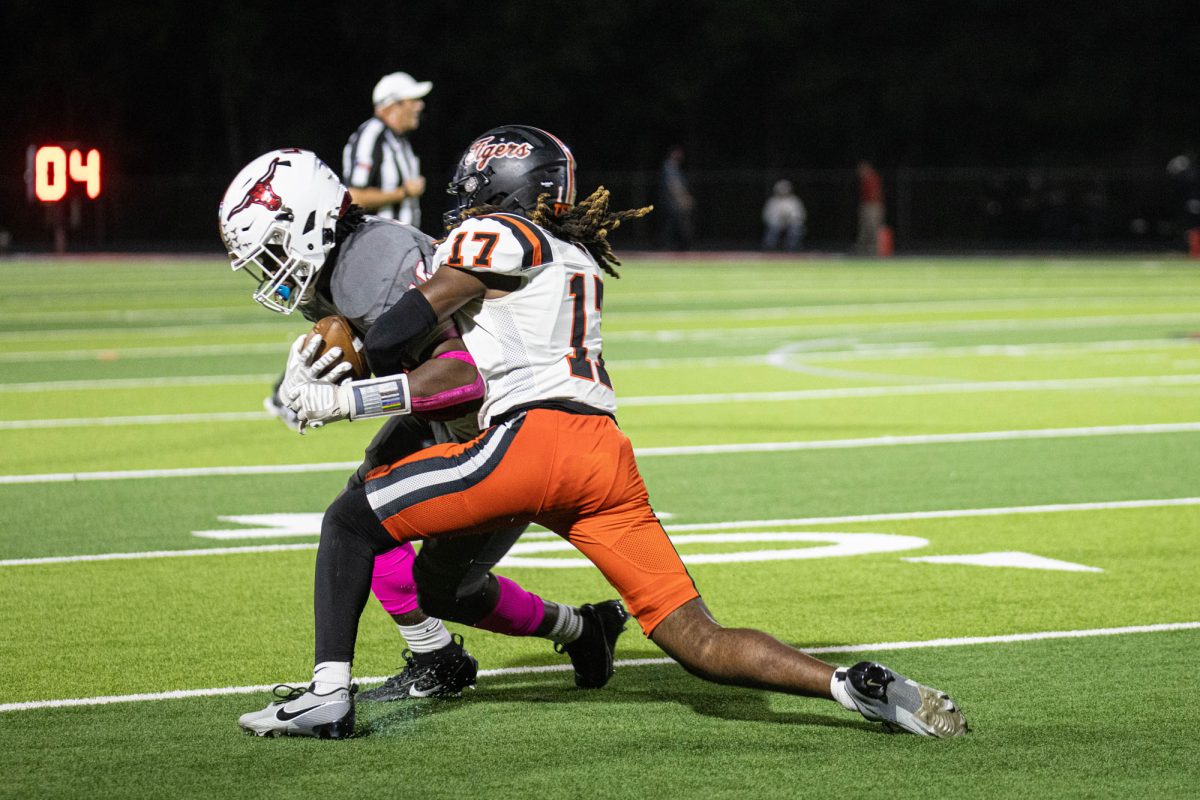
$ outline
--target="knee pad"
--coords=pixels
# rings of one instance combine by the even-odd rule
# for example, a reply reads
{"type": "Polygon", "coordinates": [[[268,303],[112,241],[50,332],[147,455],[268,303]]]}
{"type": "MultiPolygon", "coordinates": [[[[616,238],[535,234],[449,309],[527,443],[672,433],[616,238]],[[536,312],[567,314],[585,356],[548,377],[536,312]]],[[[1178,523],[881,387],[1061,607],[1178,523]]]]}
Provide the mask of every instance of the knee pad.
{"type": "Polygon", "coordinates": [[[345,488],[328,507],[322,519],[321,538],[352,536],[362,541],[374,554],[385,552],[395,547],[397,543],[390,535],[375,515],[367,500],[364,486],[345,488]]]}

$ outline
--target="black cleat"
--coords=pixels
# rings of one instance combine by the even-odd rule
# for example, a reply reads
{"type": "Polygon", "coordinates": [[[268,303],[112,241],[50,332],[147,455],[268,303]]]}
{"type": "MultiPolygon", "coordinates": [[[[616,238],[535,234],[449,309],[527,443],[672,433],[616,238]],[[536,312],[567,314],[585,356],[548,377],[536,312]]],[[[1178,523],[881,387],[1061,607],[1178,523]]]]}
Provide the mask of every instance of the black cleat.
{"type": "Polygon", "coordinates": [[[475,687],[478,661],[464,649],[462,637],[456,634],[452,638],[452,643],[433,653],[416,655],[407,650],[402,654],[406,664],[400,673],[389,678],[382,685],[358,695],[359,700],[384,702],[414,698],[459,696],[465,687],[475,687]]]}
{"type": "Polygon", "coordinates": [[[570,657],[575,673],[575,685],[580,688],[603,688],[614,673],[613,659],[616,640],[623,631],[629,616],[618,599],[594,604],[585,604],[579,609],[583,619],[583,631],[580,637],[573,642],[555,645],[555,652],[565,653],[570,657]]]}

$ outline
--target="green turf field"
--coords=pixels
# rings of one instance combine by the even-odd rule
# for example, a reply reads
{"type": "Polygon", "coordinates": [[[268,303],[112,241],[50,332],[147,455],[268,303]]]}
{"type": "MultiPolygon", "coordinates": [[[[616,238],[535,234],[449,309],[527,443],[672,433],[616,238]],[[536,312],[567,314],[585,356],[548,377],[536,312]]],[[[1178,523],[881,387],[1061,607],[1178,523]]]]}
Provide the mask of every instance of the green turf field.
{"type": "MultiPolygon", "coordinates": [[[[311,577],[320,512],[340,487],[375,426],[341,423],[300,438],[262,411],[261,401],[304,321],[272,315],[249,300],[250,282],[217,260],[0,261],[0,798],[263,797],[809,797],[1195,797],[1200,779],[1200,693],[1200,263],[1178,260],[631,261],[605,294],[606,360],[653,499],[716,617],[729,626],[756,626],[841,664],[872,657],[955,695],[975,730],[953,742],[889,735],[831,703],[714,686],[686,676],[632,626],[617,647],[623,665],[603,691],[574,690],[565,663],[546,643],[457,629],[486,672],[463,700],[359,706],[360,737],[344,742],[257,739],[239,733],[236,716],[266,704],[271,684],[306,681],[311,667],[311,577]]],[[[599,573],[536,530],[514,552],[505,572],[548,598],[582,603],[612,596],[599,573]]],[[[401,639],[373,599],[364,617],[355,674],[378,680],[400,664],[401,639]]]]}

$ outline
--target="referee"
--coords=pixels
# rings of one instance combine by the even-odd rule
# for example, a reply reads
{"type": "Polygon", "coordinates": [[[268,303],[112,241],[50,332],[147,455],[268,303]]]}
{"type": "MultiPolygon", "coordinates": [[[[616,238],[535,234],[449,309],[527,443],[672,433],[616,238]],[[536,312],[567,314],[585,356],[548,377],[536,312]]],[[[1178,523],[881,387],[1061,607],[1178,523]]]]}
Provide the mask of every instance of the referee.
{"type": "Polygon", "coordinates": [[[406,72],[396,72],[384,76],[373,89],[374,116],[362,124],[350,137],[343,151],[343,177],[354,203],[377,215],[420,227],[419,199],[425,190],[426,182],[420,171],[420,164],[406,136],[418,127],[425,104],[422,98],[432,90],[432,82],[417,82],[406,72]]]}

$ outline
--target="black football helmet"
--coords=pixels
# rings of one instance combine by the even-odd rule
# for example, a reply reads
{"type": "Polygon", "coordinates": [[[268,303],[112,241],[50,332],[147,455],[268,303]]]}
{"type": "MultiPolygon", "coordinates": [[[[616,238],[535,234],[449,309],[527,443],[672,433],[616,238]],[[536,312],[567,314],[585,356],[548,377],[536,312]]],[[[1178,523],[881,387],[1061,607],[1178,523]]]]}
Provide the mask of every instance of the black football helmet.
{"type": "Polygon", "coordinates": [[[448,228],[461,222],[463,211],[477,206],[490,205],[527,216],[533,212],[540,194],[549,194],[556,215],[568,210],[575,204],[575,160],[567,146],[551,133],[529,126],[507,125],[491,129],[475,139],[463,154],[447,191],[455,200],[445,219],[448,228]]]}

